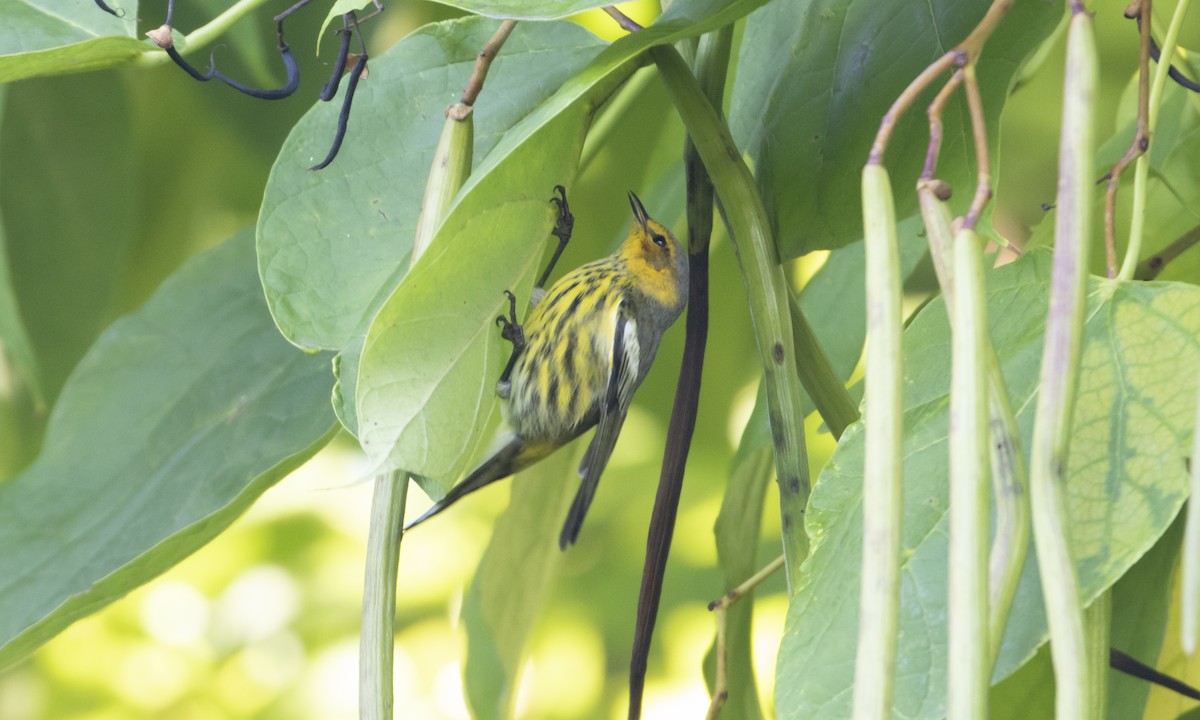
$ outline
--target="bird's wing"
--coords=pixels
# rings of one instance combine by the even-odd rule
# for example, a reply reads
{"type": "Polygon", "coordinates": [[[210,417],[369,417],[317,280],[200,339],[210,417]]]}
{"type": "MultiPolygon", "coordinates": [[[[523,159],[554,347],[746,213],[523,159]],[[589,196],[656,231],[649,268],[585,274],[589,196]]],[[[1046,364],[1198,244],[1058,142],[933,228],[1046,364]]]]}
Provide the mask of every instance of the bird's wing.
{"type": "Polygon", "coordinates": [[[616,320],[614,326],[606,390],[600,404],[599,418],[594,436],[586,451],[579,469],[581,485],[575,497],[560,535],[560,549],[575,543],[584,517],[592,501],[601,475],[613,451],[637,384],[637,375],[640,365],[640,350],[636,320],[628,316],[622,303],[615,308],[616,320]]]}

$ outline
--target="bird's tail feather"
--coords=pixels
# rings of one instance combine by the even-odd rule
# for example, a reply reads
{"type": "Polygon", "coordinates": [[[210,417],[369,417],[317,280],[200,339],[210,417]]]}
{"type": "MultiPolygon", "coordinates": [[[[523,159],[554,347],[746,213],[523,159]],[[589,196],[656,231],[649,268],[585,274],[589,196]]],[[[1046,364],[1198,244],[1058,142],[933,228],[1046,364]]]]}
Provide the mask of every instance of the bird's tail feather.
{"type": "Polygon", "coordinates": [[[461,498],[495,481],[509,476],[522,469],[532,462],[521,438],[514,438],[473,471],[461,482],[451,488],[447,494],[427,511],[405,527],[405,532],[444,510],[461,498]]]}

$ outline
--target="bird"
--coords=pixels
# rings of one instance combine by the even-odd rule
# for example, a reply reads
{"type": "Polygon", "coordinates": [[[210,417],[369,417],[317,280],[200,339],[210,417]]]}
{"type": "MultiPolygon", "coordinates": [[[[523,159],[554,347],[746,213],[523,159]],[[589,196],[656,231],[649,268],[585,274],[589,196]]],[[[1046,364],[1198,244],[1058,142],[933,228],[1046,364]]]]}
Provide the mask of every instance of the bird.
{"type": "MultiPolygon", "coordinates": [[[[508,291],[510,316],[497,318],[504,338],[514,342],[513,354],[498,384],[497,394],[507,399],[511,437],[420,517],[408,524],[406,531],[429,519],[469,493],[533,465],[594,427],[595,431],[579,467],[580,484],[558,538],[561,551],[575,543],[605,467],[610,458],[634,394],[652,366],[663,334],[683,312],[688,294],[688,262],[686,250],[668,228],[649,217],[639,197],[628,192],[633,218],[628,236],[612,255],[579,267],[560,278],[537,300],[522,327],[515,320],[515,297],[508,291]]],[[[550,200],[559,206],[559,247],[534,291],[535,300],[569,236],[573,222],[562,186],[555,186],[561,197],[550,200]]]]}

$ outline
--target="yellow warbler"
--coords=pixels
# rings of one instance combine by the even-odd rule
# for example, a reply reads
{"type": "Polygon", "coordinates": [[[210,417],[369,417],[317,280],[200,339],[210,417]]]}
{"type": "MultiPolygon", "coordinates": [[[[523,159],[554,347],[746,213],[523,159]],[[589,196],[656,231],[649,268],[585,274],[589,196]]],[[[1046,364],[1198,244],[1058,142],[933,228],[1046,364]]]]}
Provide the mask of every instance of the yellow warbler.
{"type": "MultiPolygon", "coordinates": [[[[408,528],[428,519],[472,491],[517,472],[542,459],[591,428],[597,429],[578,470],[581,482],[560,535],[560,548],[574,543],[601,476],[613,450],[634,393],[651,366],[663,333],[683,311],[688,292],[687,254],[670,230],[649,217],[637,195],[628,193],[635,220],[627,238],[613,255],[575,269],[556,282],[535,305],[523,327],[501,317],[505,337],[514,341],[514,354],[497,390],[502,397],[509,397],[508,419],[514,436],[408,528]]],[[[564,245],[572,223],[564,192],[562,200],[554,199],[561,210],[557,234],[564,245]]]]}

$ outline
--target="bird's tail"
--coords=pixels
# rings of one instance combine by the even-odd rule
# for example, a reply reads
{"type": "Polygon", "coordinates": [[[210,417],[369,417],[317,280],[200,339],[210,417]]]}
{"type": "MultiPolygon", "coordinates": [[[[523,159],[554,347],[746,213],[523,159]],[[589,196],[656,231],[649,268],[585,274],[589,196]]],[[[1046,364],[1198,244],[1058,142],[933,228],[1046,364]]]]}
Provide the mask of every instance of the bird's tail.
{"type": "Polygon", "coordinates": [[[525,443],[520,437],[515,437],[474,470],[428,510],[405,527],[405,532],[439,513],[463,497],[493,482],[507,477],[525,468],[549,454],[556,447],[540,443],[525,443]]]}

